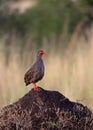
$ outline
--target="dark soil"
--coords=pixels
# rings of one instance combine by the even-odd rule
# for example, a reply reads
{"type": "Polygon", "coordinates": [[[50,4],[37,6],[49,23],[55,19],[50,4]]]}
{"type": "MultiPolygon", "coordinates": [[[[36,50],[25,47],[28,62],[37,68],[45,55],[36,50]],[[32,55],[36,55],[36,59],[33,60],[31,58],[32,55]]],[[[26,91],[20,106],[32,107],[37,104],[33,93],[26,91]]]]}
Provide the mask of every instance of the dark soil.
{"type": "Polygon", "coordinates": [[[81,104],[69,101],[66,97],[58,92],[54,91],[47,91],[41,88],[38,88],[41,90],[38,92],[33,89],[23,97],[13,104],[5,107],[0,111],[0,130],[93,130],[93,115],[91,111],[85,106],[84,106],[81,104]]]}

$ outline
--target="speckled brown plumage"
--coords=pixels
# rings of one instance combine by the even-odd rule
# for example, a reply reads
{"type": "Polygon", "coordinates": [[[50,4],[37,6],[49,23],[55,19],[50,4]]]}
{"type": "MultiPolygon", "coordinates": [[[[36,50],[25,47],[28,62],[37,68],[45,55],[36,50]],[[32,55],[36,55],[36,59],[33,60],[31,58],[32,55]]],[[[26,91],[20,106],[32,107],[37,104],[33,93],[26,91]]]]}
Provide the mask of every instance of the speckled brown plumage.
{"type": "Polygon", "coordinates": [[[26,85],[26,86],[32,83],[33,83],[35,90],[37,90],[37,87],[35,83],[36,83],[43,78],[44,74],[44,64],[42,58],[42,57],[44,53],[44,52],[45,51],[41,50],[37,53],[37,57],[35,62],[30,69],[26,72],[24,77],[24,81],[26,85]]]}

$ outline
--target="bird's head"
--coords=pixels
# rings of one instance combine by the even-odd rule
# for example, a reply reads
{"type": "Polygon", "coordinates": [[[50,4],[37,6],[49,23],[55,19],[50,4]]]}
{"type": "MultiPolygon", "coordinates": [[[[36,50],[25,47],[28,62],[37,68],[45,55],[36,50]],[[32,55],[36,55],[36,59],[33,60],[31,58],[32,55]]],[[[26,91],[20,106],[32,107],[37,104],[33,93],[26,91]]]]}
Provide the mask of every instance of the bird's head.
{"type": "Polygon", "coordinates": [[[38,53],[38,54],[41,58],[45,53],[43,50],[39,50],[38,53]]]}

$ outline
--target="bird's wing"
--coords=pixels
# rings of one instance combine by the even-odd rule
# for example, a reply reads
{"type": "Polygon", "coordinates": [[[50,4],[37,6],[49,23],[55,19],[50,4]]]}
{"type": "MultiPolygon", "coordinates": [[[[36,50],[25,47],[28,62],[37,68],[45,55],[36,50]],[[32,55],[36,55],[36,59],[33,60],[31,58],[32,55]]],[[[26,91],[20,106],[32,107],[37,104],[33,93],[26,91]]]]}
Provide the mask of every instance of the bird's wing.
{"type": "Polygon", "coordinates": [[[33,83],[34,78],[36,78],[38,73],[38,69],[35,63],[26,73],[24,77],[24,81],[26,84],[27,85],[31,83],[32,81],[33,83]]]}

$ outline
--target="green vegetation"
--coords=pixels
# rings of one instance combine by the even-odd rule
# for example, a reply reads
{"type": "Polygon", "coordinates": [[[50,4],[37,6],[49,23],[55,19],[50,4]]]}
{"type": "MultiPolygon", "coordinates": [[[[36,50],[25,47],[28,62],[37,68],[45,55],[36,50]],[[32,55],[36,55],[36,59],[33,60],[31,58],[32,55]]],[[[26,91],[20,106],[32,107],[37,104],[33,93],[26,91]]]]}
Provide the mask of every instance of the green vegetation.
{"type": "Polygon", "coordinates": [[[93,4],[93,1],[91,0],[77,0],[73,2],[74,1],[68,0],[58,0],[60,1],[54,0],[38,0],[36,5],[27,10],[25,13],[21,14],[20,14],[17,12],[15,12],[9,13],[9,10],[7,11],[3,9],[0,16],[1,16],[1,24],[0,28],[1,28],[6,31],[10,31],[14,30],[20,35],[18,36],[22,36],[21,38],[25,36],[26,40],[28,37],[30,38],[38,43],[42,43],[44,38],[45,38],[49,41],[53,38],[55,38],[56,43],[57,42],[61,39],[67,42],[75,30],[79,32],[78,33],[82,32],[84,28],[86,28],[92,21],[93,20],[91,8],[93,4]]]}

